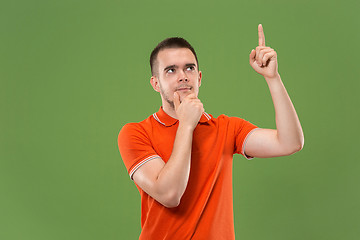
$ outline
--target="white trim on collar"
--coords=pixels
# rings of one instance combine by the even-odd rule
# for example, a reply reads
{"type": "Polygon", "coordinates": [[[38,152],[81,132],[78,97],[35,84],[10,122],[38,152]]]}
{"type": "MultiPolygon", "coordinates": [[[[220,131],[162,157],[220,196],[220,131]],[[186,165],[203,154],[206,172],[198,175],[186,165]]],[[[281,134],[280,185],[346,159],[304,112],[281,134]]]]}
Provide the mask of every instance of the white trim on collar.
{"type": "Polygon", "coordinates": [[[153,116],[155,120],[156,120],[163,125],[166,126],[165,123],[161,122],[158,117],[156,113],[154,113],[153,116]]]}

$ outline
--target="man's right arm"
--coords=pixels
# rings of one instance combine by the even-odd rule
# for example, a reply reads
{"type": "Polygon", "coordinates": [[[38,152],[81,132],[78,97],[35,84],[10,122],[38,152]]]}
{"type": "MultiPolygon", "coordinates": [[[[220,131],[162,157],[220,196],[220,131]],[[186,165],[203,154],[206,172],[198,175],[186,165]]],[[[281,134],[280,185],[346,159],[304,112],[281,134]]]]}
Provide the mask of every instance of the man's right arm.
{"type": "Polygon", "coordinates": [[[145,164],[135,171],[133,178],[136,184],[144,191],[164,206],[169,208],[178,206],[182,196],[185,191],[189,179],[191,160],[191,153],[193,136],[193,132],[201,116],[204,111],[203,106],[193,93],[184,98],[181,104],[177,93],[175,93],[174,98],[175,110],[179,120],[179,124],[173,146],[172,154],[166,163],[160,158],[153,159],[145,164]]]}

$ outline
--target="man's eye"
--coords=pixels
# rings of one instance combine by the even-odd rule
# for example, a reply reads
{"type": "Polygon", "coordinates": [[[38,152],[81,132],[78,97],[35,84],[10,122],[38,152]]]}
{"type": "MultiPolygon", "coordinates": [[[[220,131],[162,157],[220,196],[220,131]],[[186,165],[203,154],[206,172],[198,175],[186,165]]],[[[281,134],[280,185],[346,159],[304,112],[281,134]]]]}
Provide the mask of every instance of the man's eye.
{"type": "Polygon", "coordinates": [[[190,67],[187,67],[188,72],[189,71],[193,71],[195,68],[192,66],[188,66],[190,67]]]}
{"type": "Polygon", "coordinates": [[[167,73],[173,73],[174,71],[174,69],[169,69],[168,68],[167,73]]]}

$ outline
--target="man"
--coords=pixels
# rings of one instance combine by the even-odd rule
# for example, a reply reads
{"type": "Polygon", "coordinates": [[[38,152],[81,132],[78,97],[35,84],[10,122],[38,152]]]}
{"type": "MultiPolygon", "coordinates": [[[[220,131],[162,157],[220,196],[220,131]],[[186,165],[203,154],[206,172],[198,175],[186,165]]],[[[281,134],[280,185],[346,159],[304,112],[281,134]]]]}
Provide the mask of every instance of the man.
{"type": "Polygon", "coordinates": [[[232,158],[234,153],[241,153],[247,158],[259,157],[263,158],[290,155],[302,149],[304,140],[302,129],[295,110],[280,78],[276,52],[265,44],[265,39],[261,23],[258,27],[259,46],[250,52],[250,64],[256,72],[263,75],[269,87],[275,108],[277,129],[262,129],[240,118],[223,116],[216,118],[204,111],[203,105],[197,97],[202,77],[195,51],[189,43],[181,38],[169,38],[160,43],[153,51],[150,58],[152,74],[150,81],[154,90],[160,93],[162,104],[158,112],[141,122],[126,124],[119,133],[118,143],[121,155],[131,177],[137,186],[141,196],[141,206],[142,212],[141,221],[142,231],[139,239],[235,239],[233,219],[232,184],[232,158]]]}

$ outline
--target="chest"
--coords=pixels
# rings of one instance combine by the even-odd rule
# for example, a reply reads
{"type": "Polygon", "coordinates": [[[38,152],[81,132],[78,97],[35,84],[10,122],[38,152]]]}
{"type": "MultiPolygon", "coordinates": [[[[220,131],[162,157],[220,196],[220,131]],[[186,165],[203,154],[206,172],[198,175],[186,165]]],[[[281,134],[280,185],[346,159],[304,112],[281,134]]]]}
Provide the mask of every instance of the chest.
{"type": "MultiPolygon", "coordinates": [[[[193,136],[191,155],[192,157],[192,167],[203,166],[208,166],[211,168],[217,162],[213,159],[220,159],[224,157],[232,156],[234,149],[234,137],[226,128],[215,125],[203,124],[199,124],[194,131],[193,136]]],[[[154,149],[161,158],[166,162],[167,162],[171,155],[177,131],[177,125],[169,127],[163,127],[160,129],[156,129],[156,133],[153,132],[152,143],[154,149]],[[155,137],[156,134],[159,137],[155,137]]]]}

